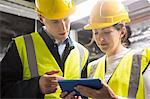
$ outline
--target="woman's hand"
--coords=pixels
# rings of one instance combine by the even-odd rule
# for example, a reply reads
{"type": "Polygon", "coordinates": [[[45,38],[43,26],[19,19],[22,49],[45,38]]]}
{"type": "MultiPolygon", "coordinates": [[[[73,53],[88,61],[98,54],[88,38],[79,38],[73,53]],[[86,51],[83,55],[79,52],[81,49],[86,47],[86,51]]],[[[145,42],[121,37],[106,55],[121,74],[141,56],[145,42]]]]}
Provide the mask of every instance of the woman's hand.
{"type": "Polygon", "coordinates": [[[107,84],[103,83],[103,84],[102,88],[98,90],[94,89],[84,86],[79,85],[76,87],[75,88],[76,90],[80,92],[81,95],[95,99],[99,99],[99,98],[104,99],[108,98],[106,99],[117,99],[117,97],[113,91],[107,84]]]}
{"type": "Polygon", "coordinates": [[[81,99],[81,97],[79,96],[73,96],[77,93],[74,91],[70,93],[66,92],[62,92],[60,96],[62,99],[81,99]]]}

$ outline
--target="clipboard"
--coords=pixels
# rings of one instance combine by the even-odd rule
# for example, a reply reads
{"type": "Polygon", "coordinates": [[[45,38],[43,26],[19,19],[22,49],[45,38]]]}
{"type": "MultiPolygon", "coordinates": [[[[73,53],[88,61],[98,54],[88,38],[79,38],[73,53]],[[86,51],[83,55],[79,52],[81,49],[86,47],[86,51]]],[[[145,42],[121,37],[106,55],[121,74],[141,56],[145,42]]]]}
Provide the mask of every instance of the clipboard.
{"type": "Polygon", "coordinates": [[[59,80],[58,82],[63,93],[64,92],[69,92],[69,93],[73,91],[77,92],[76,93],[75,96],[81,96],[81,94],[73,88],[77,86],[77,85],[81,85],[89,87],[94,89],[98,89],[97,90],[102,88],[102,83],[100,79],[79,79],[77,80],[59,80]]]}

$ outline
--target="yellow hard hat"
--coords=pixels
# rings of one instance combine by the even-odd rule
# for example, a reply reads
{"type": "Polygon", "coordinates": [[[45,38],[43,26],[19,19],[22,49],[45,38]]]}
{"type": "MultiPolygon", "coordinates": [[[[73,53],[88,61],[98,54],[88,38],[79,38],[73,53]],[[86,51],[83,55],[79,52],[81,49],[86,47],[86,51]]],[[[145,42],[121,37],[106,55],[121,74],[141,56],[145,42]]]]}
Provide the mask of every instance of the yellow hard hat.
{"type": "Polygon", "coordinates": [[[94,29],[96,29],[108,27],[120,22],[124,22],[126,23],[130,22],[129,15],[128,17],[128,12],[126,10],[124,6],[120,1],[121,0],[99,0],[96,4],[92,10],[89,21],[89,24],[88,24],[83,28],[87,30],[94,29]]]}
{"type": "Polygon", "coordinates": [[[73,13],[75,12],[75,7],[72,1],[73,0],[35,0],[36,8],[37,13],[49,19],[56,20],[54,19],[59,19],[67,17],[73,13]]]}

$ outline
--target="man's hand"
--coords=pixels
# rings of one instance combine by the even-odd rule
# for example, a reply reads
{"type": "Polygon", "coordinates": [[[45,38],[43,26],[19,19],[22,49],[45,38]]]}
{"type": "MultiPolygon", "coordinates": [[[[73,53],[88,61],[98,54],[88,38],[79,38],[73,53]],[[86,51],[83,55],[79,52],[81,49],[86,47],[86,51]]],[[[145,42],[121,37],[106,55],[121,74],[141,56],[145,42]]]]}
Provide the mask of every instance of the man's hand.
{"type": "Polygon", "coordinates": [[[39,84],[42,94],[54,93],[57,89],[58,84],[58,80],[63,80],[64,78],[59,76],[53,75],[59,73],[59,71],[57,70],[52,70],[54,71],[47,72],[42,76],[40,77],[39,84]]]}

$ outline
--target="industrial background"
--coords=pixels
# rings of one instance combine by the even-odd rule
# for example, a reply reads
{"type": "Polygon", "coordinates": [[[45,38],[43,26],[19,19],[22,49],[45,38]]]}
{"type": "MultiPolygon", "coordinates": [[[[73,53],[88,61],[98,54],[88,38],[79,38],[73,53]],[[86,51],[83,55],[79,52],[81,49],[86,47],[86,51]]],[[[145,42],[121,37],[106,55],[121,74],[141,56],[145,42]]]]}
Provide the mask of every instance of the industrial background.
{"type": "MultiPolygon", "coordinates": [[[[37,16],[34,10],[34,0],[0,0],[0,61],[5,54],[9,45],[9,43],[14,37],[33,32],[33,31],[37,31],[38,28],[42,25],[38,20],[37,16]]],[[[150,49],[150,0],[124,0],[123,2],[126,6],[129,12],[130,17],[132,21],[129,25],[131,27],[132,33],[132,34],[129,40],[130,40],[131,44],[130,48],[140,48],[149,47],[150,49]]],[[[92,39],[92,32],[90,31],[84,31],[83,26],[87,24],[89,16],[86,16],[79,19],[73,20],[71,26],[71,35],[74,39],[82,44],[86,47],[87,47],[90,52],[90,60],[93,60],[98,58],[102,56],[103,54],[98,48],[95,43],[92,39]]],[[[94,2],[96,0],[73,0],[75,1],[75,5],[79,5],[90,1],[90,2],[94,2]]],[[[82,13],[79,13],[79,17],[80,15],[82,13]]]]}

